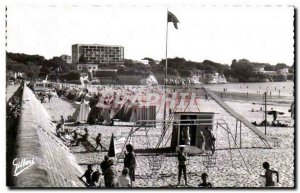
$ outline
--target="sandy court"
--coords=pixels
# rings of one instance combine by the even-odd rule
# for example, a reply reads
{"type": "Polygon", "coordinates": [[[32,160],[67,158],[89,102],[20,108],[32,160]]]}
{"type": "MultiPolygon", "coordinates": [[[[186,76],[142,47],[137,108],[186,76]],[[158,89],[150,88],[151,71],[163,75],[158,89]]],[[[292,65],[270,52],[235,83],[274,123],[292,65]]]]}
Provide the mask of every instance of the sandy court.
{"type": "MultiPolygon", "coordinates": [[[[230,150],[220,150],[216,151],[216,166],[209,168],[205,167],[202,156],[190,156],[188,164],[188,170],[189,186],[196,187],[200,182],[200,177],[203,172],[207,172],[209,176],[208,180],[216,187],[258,187],[262,185],[259,175],[263,173],[262,163],[267,160],[273,169],[279,171],[280,175],[280,180],[279,187],[294,187],[294,179],[293,175],[294,169],[294,154],[293,135],[294,131],[294,127],[282,128],[268,127],[268,135],[282,139],[283,141],[279,146],[272,149],[260,149],[251,147],[264,147],[262,141],[249,129],[244,126],[242,128],[242,147],[251,149],[232,150],[230,155],[230,150]]],[[[177,159],[174,155],[163,156],[163,160],[157,162],[162,165],[157,175],[151,174],[149,162],[149,156],[141,154],[137,154],[137,161],[136,180],[133,186],[140,187],[174,187],[177,183],[177,159]]],[[[116,126],[89,125],[69,126],[71,130],[75,129],[83,133],[83,129],[87,127],[90,133],[90,143],[94,145],[96,136],[99,132],[102,133],[102,141],[104,146],[108,149],[112,132],[117,139],[128,136],[131,127],[124,127],[130,123],[116,122],[116,126]]],[[[236,119],[230,115],[214,101],[212,99],[208,102],[201,98],[197,102],[201,112],[216,112],[215,121],[219,122],[225,121],[233,135],[235,133],[236,119]]],[[[53,120],[59,121],[60,115],[67,116],[72,115],[75,110],[75,104],[65,99],[56,98],[52,98],[52,102],[43,104],[53,120]]],[[[98,167],[104,156],[108,152],[88,152],[84,146],[80,145],[76,147],[70,147],[70,151],[74,154],[78,163],[85,169],[87,164],[95,164],[94,169],[98,167]]],[[[262,112],[251,112],[251,108],[260,109],[260,105],[254,105],[245,101],[243,102],[227,102],[231,107],[250,121],[263,121],[263,116],[262,112]]],[[[158,140],[161,133],[161,129],[152,129],[150,132],[150,137],[146,138],[142,130],[137,133],[132,139],[131,143],[137,148],[141,148],[155,145],[158,140]],[[150,145],[145,144],[147,139],[151,141],[150,145]]],[[[225,130],[215,126],[214,131],[217,139],[216,146],[217,149],[229,148],[228,135],[225,130]]],[[[288,112],[289,106],[273,106],[271,106],[286,113],[282,119],[291,122],[288,112]]],[[[123,166],[120,162],[118,168],[120,172],[123,166]]],[[[169,128],[166,139],[170,136],[171,133],[169,128]]],[[[158,113],[158,117],[162,117],[162,111],[158,113]]],[[[233,141],[231,138],[231,147],[234,147],[233,141]]],[[[271,116],[268,116],[268,120],[271,120],[271,116]]],[[[263,132],[265,128],[260,128],[263,132]]],[[[169,144],[164,141],[168,146],[169,144]]]]}

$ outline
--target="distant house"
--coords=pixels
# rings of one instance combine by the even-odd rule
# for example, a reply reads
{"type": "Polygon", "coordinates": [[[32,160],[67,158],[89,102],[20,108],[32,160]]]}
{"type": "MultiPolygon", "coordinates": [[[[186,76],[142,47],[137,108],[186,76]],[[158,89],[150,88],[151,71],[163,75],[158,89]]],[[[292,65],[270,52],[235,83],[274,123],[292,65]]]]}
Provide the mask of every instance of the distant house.
{"type": "Polygon", "coordinates": [[[261,74],[275,75],[278,73],[275,71],[265,71],[261,74]]]}
{"type": "Polygon", "coordinates": [[[265,64],[253,64],[253,73],[256,74],[264,74],[265,73],[264,66],[265,68],[265,64]]]}
{"type": "Polygon", "coordinates": [[[70,64],[72,63],[72,57],[64,54],[65,55],[61,55],[60,58],[67,63],[70,64]]]}
{"type": "Polygon", "coordinates": [[[98,64],[92,64],[80,63],[78,64],[77,65],[77,70],[81,70],[79,71],[83,70],[87,70],[91,72],[92,71],[97,71],[98,69],[98,64]]]}
{"type": "Polygon", "coordinates": [[[285,75],[289,74],[289,68],[284,68],[282,69],[278,69],[277,72],[278,74],[285,75]]]}
{"type": "Polygon", "coordinates": [[[145,66],[149,66],[150,62],[149,64],[149,60],[143,59],[139,61],[141,63],[145,65],[145,66]]]}
{"type": "Polygon", "coordinates": [[[99,82],[106,83],[116,83],[118,80],[118,70],[116,69],[100,69],[92,72],[93,78],[93,79],[97,79],[101,81],[99,82]]]}

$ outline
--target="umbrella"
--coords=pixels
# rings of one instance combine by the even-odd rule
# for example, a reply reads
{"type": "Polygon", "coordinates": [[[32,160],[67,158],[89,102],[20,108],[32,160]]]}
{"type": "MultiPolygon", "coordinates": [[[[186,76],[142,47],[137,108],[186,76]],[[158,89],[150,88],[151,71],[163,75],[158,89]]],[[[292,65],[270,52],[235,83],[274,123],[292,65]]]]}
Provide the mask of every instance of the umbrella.
{"type": "Polygon", "coordinates": [[[272,111],[268,111],[267,114],[270,115],[271,115],[277,114],[282,115],[286,113],[278,111],[274,110],[270,110],[272,111]]]}

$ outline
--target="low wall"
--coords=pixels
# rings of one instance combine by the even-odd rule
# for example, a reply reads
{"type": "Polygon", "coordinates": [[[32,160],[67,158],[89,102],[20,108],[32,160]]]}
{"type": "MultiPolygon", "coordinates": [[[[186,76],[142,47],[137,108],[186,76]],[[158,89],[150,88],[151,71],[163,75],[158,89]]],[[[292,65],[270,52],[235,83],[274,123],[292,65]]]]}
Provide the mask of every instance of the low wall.
{"type": "MultiPolygon", "coordinates": [[[[76,162],[74,156],[70,153],[68,148],[55,136],[55,124],[53,124],[49,115],[45,109],[29,88],[25,86],[23,90],[23,99],[22,97],[23,104],[17,133],[15,146],[16,158],[19,158],[14,162],[20,162],[23,158],[27,160],[34,160],[34,164],[23,171],[16,176],[14,176],[16,172],[19,172],[26,167],[23,167],[17,171],[12,170],[13,182],[13,187],[17,188],[24,187],[83,187],[84,185],[78,178],[83,172],[80,167],[76,162]]],[[[14,165],[13,168],[17,168],[14,165]]]]}

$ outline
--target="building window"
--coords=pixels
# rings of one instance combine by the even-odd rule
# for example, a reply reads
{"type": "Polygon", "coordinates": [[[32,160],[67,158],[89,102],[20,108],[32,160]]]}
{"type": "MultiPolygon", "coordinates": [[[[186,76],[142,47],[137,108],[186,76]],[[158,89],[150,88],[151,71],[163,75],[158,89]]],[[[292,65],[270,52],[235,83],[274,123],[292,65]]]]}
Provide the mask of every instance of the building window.
{"type": "Polygon", "coordinates": [[[88,69],[91,69],[91,67],[88,67],[88,69]]]}
{"type": "Polygon", "coordinates": [[[93,69],[96,69],[96,67],[93,67],[93,69]]]}
{"type": "Polygon", "coordinates": [[[79,66],[78,69],[81,70],[83,68],[79,66]]]}

